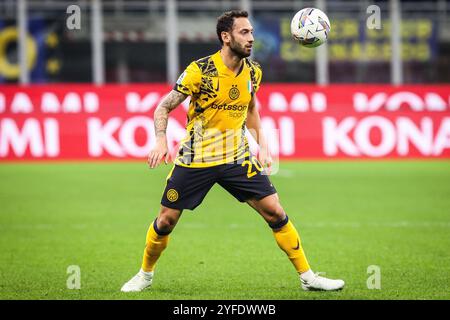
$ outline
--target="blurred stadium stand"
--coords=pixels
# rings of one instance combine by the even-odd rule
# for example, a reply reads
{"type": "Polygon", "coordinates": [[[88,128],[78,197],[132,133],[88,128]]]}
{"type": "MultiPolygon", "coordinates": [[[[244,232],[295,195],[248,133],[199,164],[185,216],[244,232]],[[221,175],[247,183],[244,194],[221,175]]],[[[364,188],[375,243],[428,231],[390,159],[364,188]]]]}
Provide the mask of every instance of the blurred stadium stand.
{"type": "MultiPolygon", "coordinates": [[[[87,83],[97,81],[93,69],[93,35],[92,4],[96,2],[100,5],[102,17],[103,49],[103,71],[99,82],[114,83],[132,83],[171,82],[190,61],[214,52],[219,48],[215,27],[216,17],[225,10],[243,8],[250,9],[256,39],[253,57],[263,65],[265,82],[328,83],[396,83],[393,78],[392,41],[396,41],[391,30],[392,24],[391,15],[392,1],[345,1],[341,0],[317,1],[252,1],[248,0],[198,1],[177,0],[161,1],[155,0],[139,1],[111,0],[75,1],[53,0],[1,0],[0,5],[0,83],[20,83],[19,35],[18,28],[19,4],[24,3],[26,7],[29,37],[27,41],[27,59],[30,83],[47,83],[64,82],[87,83]],[[289,31],[290,18],[303,7],[322,7],[330,18],[332,29],[328,44],[319,50],[303,49],[291,39],[289,31]],[[69,30],[66,26],[66,19],[71,15],[65,11],[73,3],[81,8],[81,30],[69,30]],[[366,26],[366,20],[370,15],[365,10],[373,3],[381,8],[381,29],[370,30],[366,26]],[[175,25],[167,20],[171,4],[174,9],[175,25]],[[170,40],[176,41],[177,48],[168,50],[170,40]]],[[[401,20],[401,33],[400,78],[402,83],[450,83],[450,1],[435,0],[431,1],[397,1],[401,20]]]]}

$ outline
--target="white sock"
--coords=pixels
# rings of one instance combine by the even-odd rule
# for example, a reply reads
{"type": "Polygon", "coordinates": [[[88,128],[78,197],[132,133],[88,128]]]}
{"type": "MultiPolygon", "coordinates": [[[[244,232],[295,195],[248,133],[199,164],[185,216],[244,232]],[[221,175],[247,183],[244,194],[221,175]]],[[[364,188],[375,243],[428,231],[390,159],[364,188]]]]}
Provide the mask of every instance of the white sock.
{"type": "Polygon", "coordinates": [[[148,281],[152,279],[153,275],[153,272],[146,272],[141,269],[140,268],[139,275],[140,275],[146,280],[148,281]]]}
{"type": "Polygon", "coordinates": [[[314,272],[311,269],[305,272],[300,274],[301,279],[307,282],[310,282],[314,280],[315,276],[314,272]]]}

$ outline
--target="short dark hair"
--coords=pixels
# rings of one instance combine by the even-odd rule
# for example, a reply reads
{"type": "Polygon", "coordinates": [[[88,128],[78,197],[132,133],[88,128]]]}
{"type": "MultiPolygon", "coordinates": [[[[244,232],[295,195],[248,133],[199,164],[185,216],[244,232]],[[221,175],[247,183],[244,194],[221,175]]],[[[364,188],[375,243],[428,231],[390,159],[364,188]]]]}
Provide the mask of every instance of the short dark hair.
{"type": "Polygon", "coordinates": [[[229,32],[232,30],[235,18],[243,17],[248,18],[248,12],[243,10],[232,10],[224,13],[220,16],[217,19],[216,31],[220,42],[223,46],[223,41],[221,37],[221,33],[224,32],[229,32]]]}

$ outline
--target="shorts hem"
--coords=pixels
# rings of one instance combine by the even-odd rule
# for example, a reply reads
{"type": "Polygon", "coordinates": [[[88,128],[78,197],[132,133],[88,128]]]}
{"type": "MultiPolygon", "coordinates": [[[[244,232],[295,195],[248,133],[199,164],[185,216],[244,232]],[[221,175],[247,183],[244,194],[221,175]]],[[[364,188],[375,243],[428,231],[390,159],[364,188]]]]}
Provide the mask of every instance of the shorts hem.
{"type": "Polygon", "coordinates": [[[171,209],[184,210],[191,210],[191,211],[195,210],[196,206],[197,207],[199,206],[197,205],[193,207],[184,207],[180,205],[170,204],[165,203],[161,202],[160,204],[166,207],[171,209]]]}
{"type": "Polygon", "coordinates": [[[160,204],[168,208],[172,209],[183,210],[188,208],[184,208],[180,206],[174,204],[170,204],[161,202],[160,204]]]}
{"type": "Polygon", "coordinates": [[[241,202],[245,202],[251,199],[260,200],[264,198],[273,194],[277,193],[277,191],[276,190],[272,190],[272,191],[254,196],[249,197],[242,200],[238,200],[241,202]]]}

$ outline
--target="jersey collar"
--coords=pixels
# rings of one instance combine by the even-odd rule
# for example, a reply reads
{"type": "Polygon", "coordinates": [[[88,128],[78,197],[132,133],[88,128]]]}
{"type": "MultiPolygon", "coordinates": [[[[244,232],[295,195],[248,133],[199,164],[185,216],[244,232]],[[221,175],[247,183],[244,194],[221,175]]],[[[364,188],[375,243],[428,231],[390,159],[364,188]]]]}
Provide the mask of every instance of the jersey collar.
{"type": "Polygon", "coordinates": [[[243,71],[246,66],[246,64],[244,60],[241,67],[241,68],[237,74],[236,74],[225,65],[220,54],[220,50],[213,55],[213,60],[216,66],[216,67],[220,73],[223,73],[229,76],[236,77],[240,75],[243,71]]]}

